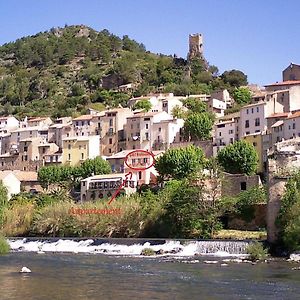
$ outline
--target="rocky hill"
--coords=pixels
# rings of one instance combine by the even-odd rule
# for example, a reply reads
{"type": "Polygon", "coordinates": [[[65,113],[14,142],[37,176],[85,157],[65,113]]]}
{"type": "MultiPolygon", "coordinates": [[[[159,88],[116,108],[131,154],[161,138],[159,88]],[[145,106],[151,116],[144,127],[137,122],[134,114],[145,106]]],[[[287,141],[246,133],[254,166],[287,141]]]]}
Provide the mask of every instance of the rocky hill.
{"type": "MultiPolygon", "coordinates": [[[[230,88],[235,85],[223,74],[219,76],[217,67],[211,66],[200,57],[188,62],[184,59],[160,54],[153,54],[146,50],[144,45],[133,40],[127,36],[119,37],[106,30],[98,31],[82,25],[77,26],[67,26],[63,28],[53,28],[46,32],[39,33],[33,36],[25,37],[4,45],[0,47],[0,115],[13,114],[18,116],[47,115],[54,117],[84,113],[87,107],[102,109],[108,106],[125,106],[130,97],[158,91],[171,92],[180,95],[200,93],[208,93],[214,89],[222,87],[230,88]],[[118,86],[133,83],[129,90],[121,90],[118,86]]],[[[239,71],[233,71],[238,72],[241,80],[237,85],[246,83],[246,76],[239,71]]]]}

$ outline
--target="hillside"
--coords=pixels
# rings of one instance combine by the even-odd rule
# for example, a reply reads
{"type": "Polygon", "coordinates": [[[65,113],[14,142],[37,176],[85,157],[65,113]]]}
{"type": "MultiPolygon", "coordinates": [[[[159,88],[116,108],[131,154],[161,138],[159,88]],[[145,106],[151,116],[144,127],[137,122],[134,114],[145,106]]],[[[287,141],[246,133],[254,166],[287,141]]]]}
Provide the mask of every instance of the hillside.
{"type": "Polygon", "coordinates": [[[145,46],[125,36],[121,38],[105,30],[98,32],[91,28],[81,25],[79,26],[67,26],[63,28],[53,28],[46,32],[40,33],[33,36],[21,38],[14,42],[5,44],[0,47],[0,111],[1,115],[14,114],[20,117],[36,115],[48,115],[54,117],[84,113],[87,107],[102,109],[108,106],[126,105],[127,101],[130,97],[158,91],[171,92],[180,95],[200,93],[208,93],[217,88],[224,87],[229,88],[246,83],[246,77],[241,71],[226,72],[219,76],[217,67],[211,66],[201,58],[195,58],[188,63],[185,59],[159,54],[154,54],[146,51],[145,46]],[[117,90],[118,86],[134,82],[134,89],[129,92],[121,92],[117,90]],[[237,83],[233,80],[234,76],[239,78],[237,83]]]}

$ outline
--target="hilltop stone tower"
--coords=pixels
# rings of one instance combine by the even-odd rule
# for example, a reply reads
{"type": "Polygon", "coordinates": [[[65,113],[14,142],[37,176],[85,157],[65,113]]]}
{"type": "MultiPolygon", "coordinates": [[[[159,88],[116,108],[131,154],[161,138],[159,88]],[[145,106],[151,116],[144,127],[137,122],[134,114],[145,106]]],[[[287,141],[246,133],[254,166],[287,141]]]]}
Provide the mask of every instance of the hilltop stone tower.
{"type": "Polygon", "coordinates": [[[202,34],[196,33],[198,34],[190,34],[189,37],[189,47],[188,58],[189,60],[195,57],[199,57],[203,58],[203,38],[202,34]]]}

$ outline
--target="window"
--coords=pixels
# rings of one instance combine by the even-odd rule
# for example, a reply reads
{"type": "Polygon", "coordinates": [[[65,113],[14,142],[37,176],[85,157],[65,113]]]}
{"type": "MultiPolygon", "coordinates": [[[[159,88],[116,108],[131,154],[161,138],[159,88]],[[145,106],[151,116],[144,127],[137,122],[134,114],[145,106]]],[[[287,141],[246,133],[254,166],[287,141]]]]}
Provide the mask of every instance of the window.
{"type": "Polygon", "coordinates": [[[159,132],[161,132],[161,127],[159,127],[159,132]]]}
{"type": "Polygon", "coordinates": [[[142,178],[142,172],[140,170],[138,176],[139,176],[139,180],[143,179],[142,178]]]}
{"type": "Polygon", "coordinates": [[[233,143],[233,138],[230,138],[230,143],[233,143]]]}
{"type": "Polygon", "coordinates": [[[254,112],[254,108],[252,108],[251,111],[252,115],[254,112]]]}
{"type": "Polygon", "coordinates": [[[247,112],[248,115],[249,113],[249,109],[248,108],[246,112],[247,112]]]}
{"type": "Polygon", "coordinates": [[[113,119],[110,119],[109,122],[109,126],[113,126],[113,119]]]}
{"type": "Polygon", "coordinates": [[[68,159],[70,162],[71,158],[71,154],[68,154],[68,159]]]}
{"type": "Polygon", "coordinates": [[[146,131],[145,136],[146,140],[149,140],[149,133],[147,132],[146,131]]]}
{"type": "Polygon", "coordinates": [[[71,147],[71,144],[68,144],[68,148],[70,151],[71,147]]]}
{"type": "Polygon", "coordinates": [[[223,133],[219,132],[219,136],[223,135],[221,134],[223,133]]]}
{"type": "Polygon", "coordinates": [[[83,161],[84,157],[84,153],[81,153],[81,158],[83,161]]]}
{"type": "Polygon", "coordinates": [[[255,126],[260,126],[260,118],[256,118],[255,121],[255,126]]]}
{"type": "Polygon", "coordinates": [[[143,161],[145,164],[149,161],[148,160],[147,158],[144,158],[143,161]]]}
{"type": "Polygon", "coordinates": [[[256,147],[257,145],[257,143],[255,142],[253,142],[253,146],[256,147]]]}
{"type": "Polygon", "coordinates": [[[111,154],[112,153],[112,149],[110,147],[109,149],[109,153],[111,154]]]}
{"type": "Polygon", "coordinates": [[[229,130],[229,134],[233,134],[233,130],[229,130]]]}
{"type": "Polygon", "coordinates": [[[113,140],[112,142],[112,138],[109,138],[109,144],[112,144],[113,140]]]}
{"type": "Polygon", "coordinates": [[[294,129],[296,128],[295,123],[292,124],[292,125],[293,130],[294,129]]]}
{"type": "Polygon", "coordinates": [[[249,128],[249,120],[245,120],[245,128],[249,128]]]}
{"type": "Polygon", "coordinates": [[[149,124],[146,124],[146,129],[149,129],[149,124]]]}
{"type": "Polygon", "coordinates": [[[259,112],[259,107],[257,107],[256,111],[259,112]]]}
{"type": "Polygon", "coordinates": [[[84,182],[83,180],[82,185],[85,186],[86,184],[85,180],[84,182]]]}
{"type": "Polygon", "coordinates": [[[240,186],[241,191],[246,190],[247,189],[247,185],[246,182],[242,182],[241,181],[240,186]]]}

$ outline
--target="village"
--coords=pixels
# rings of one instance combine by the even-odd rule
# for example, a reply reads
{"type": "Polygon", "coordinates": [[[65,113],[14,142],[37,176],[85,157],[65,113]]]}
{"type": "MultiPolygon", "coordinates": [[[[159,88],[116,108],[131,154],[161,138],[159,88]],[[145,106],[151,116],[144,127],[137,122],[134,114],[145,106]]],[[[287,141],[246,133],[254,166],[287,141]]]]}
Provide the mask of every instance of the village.
{"type": "MultiPolygon", "coordinates": [[[[88,114],[80,116],[76,118],[64,117],[53,120],[48,117],[32,117],[19,120],[12,116],[1,116],[0,121],[0,160],[1,178],[7,186],[10,195],[18,193],[21,189],[33,192],[42,191],[37,179],[37,172],[42,166],[53,165],[66,165],[75,166],[86,160],[100,156],[104,158],[110,163],[113,174],[86,178],[82,182],[95,180],[102,182],[115,178],[128,172],[128,168],[125,164],[125,158],[132,150],[139,149],[152,152],[156,158],[169,148],[179,148],[192,144],[202,147],[207,157],[216,156],[220,149],[239,140],[244,140],[252,144],[257,151],[259,160],[257,174],[265,176],[267,172],[267,160],[268,152],[274,150],[274,145],[279,142],[294,139],[300,136],[300,104],[298,100],[300,96],[300,65],[291,64],[283,72],[282,82],[266,85],[264,89],[254,85],[248,87],[251,91],[251,103],[242,107],[237,113],[225,114],[226,110],[232,106],[234,100],[230,96],[227,90],[216,91],[210,95],[199,95],[175,96],[171,93],[167,94],[153,94],[130,99],[126,108],[109,109],[101,112],[89,108],[88,114]],[[208,110],[215,114],[216,118],[210,138],[206,140],[201,140],[186,139],[183,133],[184,120],[173,115],[174,111],[179,108],[184,109],[182,100],[192,98],[205,103],[208,110]],[[147,111],[140,109],[134,109],[137,102],[146,100],[150,102],[151,108],[147,111]]],[[[146,170],[135,172],[135,186],[154,182],[157,174],[154,166],[146,170]]],[[[81,200],[91,200],[91,195],[85,187],[81,194],[81,200]]],[[[106,196],[109,191],[105,191],[103,186],[101,194],[106,196]]],[[[141,156],[141,160],[147,162],[147,158],[141,156]]]]}

